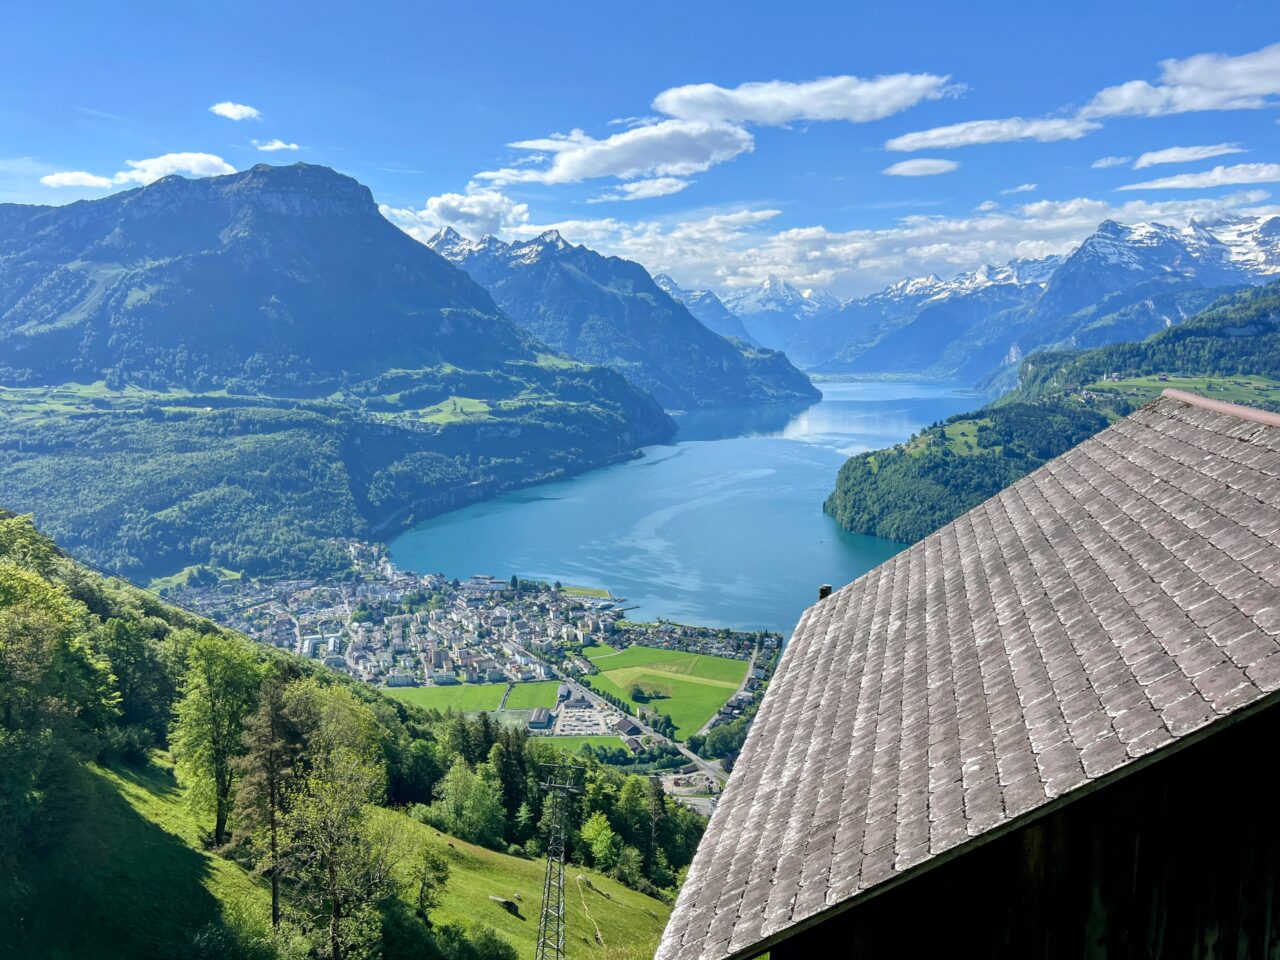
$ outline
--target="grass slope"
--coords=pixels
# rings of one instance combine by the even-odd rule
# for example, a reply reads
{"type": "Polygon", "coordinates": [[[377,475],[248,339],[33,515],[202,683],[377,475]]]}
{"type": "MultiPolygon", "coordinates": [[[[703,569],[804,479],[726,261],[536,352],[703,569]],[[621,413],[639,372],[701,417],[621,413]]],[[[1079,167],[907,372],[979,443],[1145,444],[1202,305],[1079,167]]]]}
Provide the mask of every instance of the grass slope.
{"type": "MultiPolygon", "coordinates": [[[[374,815],[394,818],[407,844],[417,837],[430,837],[445,845],[451,872],[442,904],[433,913],[433,921],[490,925],[519,950],[522,957],[534,957],[545,861],[524,860],[501,854],[457,840],[399,814],[379,809],[374,815]],[[489,896],[515,901],[520,915],[514,915],[489,896]]],[[[570,865],[566,870],[566,950],[572,958],[601,957],[606,953],[596,942],[595,931],[597,924],[606,947],[640,943],[648,946],[644,956],[652,956],[670,910],[659,901],[649,898],[597,873],[570,865]]]]}
{"type": "MultiPolygon", "coordinates": [[[[194,932],[220,918],[232,903],[267,922],[270,898],[267,886],[235,864],[200,849],[200,826],[190,813],[168,766],[160,762],[142,770],[87,768],[88,809],[75,825],[76,836],[61,847],[66,853],[46,859],[38,876],[29,877],[39,909],[23,920],[22,928],[0,932],[0,956],[43,958],[50,960],[128,960],[181,957],[194,932]]],[[[387,809],[370,808],[371,816],[391,819],[406,846],[425,836],[441,844],[452,868],[442,902],[433,915],[434,921],[491,926],[516,947],[522,958],[534,958],[544,863],[516,858],[465,843],[387,809]],[[517,902],[520,916],[509,913],[491,895],[517,902]]],[[[574,957],[612,956],[594,940],[597,923],[607,946],[640,945],[638,956],[651,956],[670,910],[665,905],[591,871],[570,867],[565,880],[569,954],[574,957]]]]}
{"type": "Polygon", "coordinates": [[[670,716],[676,725],[678,738],[683,739],[698,731],[734,694],[745,678],[748,664],[744,661],[634,645],[620,652],[608,646],[584,647],[584,653],[601,672],[591,680],[598,688],[621,698],[637,709],[655,709],[670,716]],[[646,702],[633,700],[630,695],[631,687],[637,684],[648,692],[659,695],[646,702]]]}
{"type": "Polygon", "coordinates": [[[267,916],[269,897],[266,886],[232,863],[209,854],[199,847],[199,829],[189,813],[168,767],[153,766],[144,770],[86,768],[86,811],[75,821],[74,834],[45,862],[39,875],[29,878],[37,895],[31,901],[45,907],[29,915],[9,954],[0,938],[0,955],[46,958],[50,960],[115,960],[121,958],[177,956],[196,931],[220,918],[227,903],[243,903],[267,916]]]}

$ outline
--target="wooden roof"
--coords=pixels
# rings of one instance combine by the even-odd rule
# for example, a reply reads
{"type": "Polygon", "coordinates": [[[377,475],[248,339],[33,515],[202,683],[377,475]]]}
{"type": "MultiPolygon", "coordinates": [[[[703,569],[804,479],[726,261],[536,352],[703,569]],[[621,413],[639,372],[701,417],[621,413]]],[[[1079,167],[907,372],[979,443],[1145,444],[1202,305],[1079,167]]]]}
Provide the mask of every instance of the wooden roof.
{"type": "Polygon", "coordinates": [[[719,960],[756,955],[788,934],[1043,813],[1239,711],[1269,703],[1280,686],[1280,417],[1170,391],[803,613],[689,872],[657,954],[658,960],[719,960]]]}

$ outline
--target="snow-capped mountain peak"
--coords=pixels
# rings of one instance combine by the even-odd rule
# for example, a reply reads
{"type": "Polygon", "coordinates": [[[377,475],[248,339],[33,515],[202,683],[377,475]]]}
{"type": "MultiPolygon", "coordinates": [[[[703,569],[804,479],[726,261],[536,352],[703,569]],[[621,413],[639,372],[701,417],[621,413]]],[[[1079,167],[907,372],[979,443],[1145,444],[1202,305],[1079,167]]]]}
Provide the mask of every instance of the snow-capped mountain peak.
{"type": "Polygon", "coordinates": [[[1208,286],[1247,282],[1256,271],[1248,261],[1248,253],[1257,251],[1246,236],[1248,228],[1240,232],[1238,250],[1223,242],[1207,225],[1193,220],[1183,227],[1151,222],[1123,225],[1108,219],[1068,258],[1073,272],[1083,269],[1091,271],[1117,270],[1138,276],[1180,275],[1196,279],[1208,286]]]}
{"type": "Polygon", "coordinates": [[[680,287],[673,278],[666,274],[657,274],[652,277],[657,286],[674,299],[680,300],[687,292],[680,287]]]}
{"type": "Polygon", "coordinates": [[[903,299],[932,296],[944,282],[935,274],[922,277],[907,277],[895,282],[884,289],[881,295],[896,299],[903,299]]]}
{"type": "Polygon", "coordinates": [[[1244,269],[1261,277],[1268,277],[1280,274],[1280,214],[1267,217],[1227,217],[1196,225],[1200,229],[1211,234],[1230,250],[1232,260],[1244,269]]]}
{"type": "Polygon", "coordinates": [[[481,243],[464,237],[452,227],[444,227],[431,236],[424,244],[446,259],[456,262],[480,247],[481,243]]]}
{"type": "Polygon", "coordinates": [[[782,277],[770,274],[758,287],[749,288],[722,298],[729,309],[741,316],[778,312],[812,316],[838,306],[839,301],[826,292],[812,289],[801,289],[782,277]]]}

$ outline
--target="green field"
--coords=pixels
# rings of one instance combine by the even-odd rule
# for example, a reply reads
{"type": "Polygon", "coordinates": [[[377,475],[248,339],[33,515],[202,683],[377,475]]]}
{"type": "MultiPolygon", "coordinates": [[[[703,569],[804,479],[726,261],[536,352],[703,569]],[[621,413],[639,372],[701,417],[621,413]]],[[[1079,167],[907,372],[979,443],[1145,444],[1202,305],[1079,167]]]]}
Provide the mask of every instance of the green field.
{"type": "Polygon", "coordinates": [[[541,707],[551,709],[556,706],[560,681],[547,681],[525,682],[514,684],[503,709],[510,710],[525,710],[541,707]]]}
{"type": "Polygon", "coordinates": [[[1158,376],[1145,376],[1112,381],[1098,381],[1087,385],[1085,389],[1105,397],[1123,397],[1131,400],[1136,404],[1143,404],[1153,399],[1165,389],[1179,389],[1226,402],[1263,406],[1272,409],[1280,409],[1280,381],[1258,376],[1194,376],[1190,377],[1168,376],[1163,380],[1158,376]]]}
{"type": "Polygon", "coordinates": [[[472,711],[497,711],[507,686],[503,683],[481,684],[463,684],[440,686],[386,688],[384,692],[396,698],[420,707],[437,710],[472,711]]]}
{"type": "Polygon", "coordinates": [[[602,599],[608,599],[611,595],[607,589],[581,586],[562,586],[562,592],[567,595],[602,599]]]}
{"type": "Polygon", "coordinates": [[[577,752],[584,745],[595,747],[618,748],[623,746],[621,738],[617,736],[598,735],[596,736],[561,736],[549,737],[539,742],[546,742],[566,752],[577,752]]]}
{"type": "Polygon", "coordinates": [[[602,645],[585,647],[583,652],[602,673],[591,678],[593,685],[626,701],[638,711],[648,708],[669,715],[676,725],[678,738],[683,739],[696,732],[719,710],[736,691],[745,677],[748,665],[745,661],[694,654],[681,651],[632,646],[620,652],[614,648],[602,645]],[[630,698],[630,688],[636,684],[657,696],[645,704],[630,698]]]}
{"type": "MultiPolygon", "coordinates": [[[[0,955],[95,960],[187,956],[192,935],[234,910],[264,930],[269,923],[268,885],[231,861],[203,850],[200,828],[167,766],[154,765],[143,770],[87,770],[88,808],[75,822],[76,837],[62,849],[75,852],[74,862],[56,853],[45,861],[38,875],[23,877],[33,890],[38,908],[22,919],[22,929],[0,930],[0,955]]],[[[371,816],[391,819],[406,845],[421,837],[437,841],[448,859],[451,871],[440,906],[431,913],[433,922],[492,926],[526,958],[534,958],[544,864],[540,861],[516,858],[464,843],[390,810],[369,807],[371,816]],[[509,913],[489,895],[517,902],[520,916],[509,913]]],[[[595,872],[573,866],[566,876],[567,947],[570,957],[652,956],[670,908],[595,872]],[[605,950],[595,944],[595,923],[605,937],[605,950]],[[638,952],[613,949],[635,944],[638,952]]]]}

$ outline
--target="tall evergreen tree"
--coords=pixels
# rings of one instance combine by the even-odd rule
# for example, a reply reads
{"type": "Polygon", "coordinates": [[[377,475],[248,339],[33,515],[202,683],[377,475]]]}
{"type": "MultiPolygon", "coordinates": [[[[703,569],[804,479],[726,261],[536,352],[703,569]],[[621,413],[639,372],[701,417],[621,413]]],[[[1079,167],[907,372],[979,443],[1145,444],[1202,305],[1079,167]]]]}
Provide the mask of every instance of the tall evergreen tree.
{"type": "Polygon", "coordinates": [[[281,826],[296,773],[296,767],[302,747],[301,732],[287,709],[284,677],[273,669],[263,680],[260,688],[258,708],[245,720],[243,736],[244,755],[236,759],[235,768],[239,778],[236,795],[236,807],[241,829],[259,849],[265,848],[267,859],[266,871],[271,883],[271,910],[273,927],[278,927],[281,919],[280,890],[281,868],[281,826]]]}

